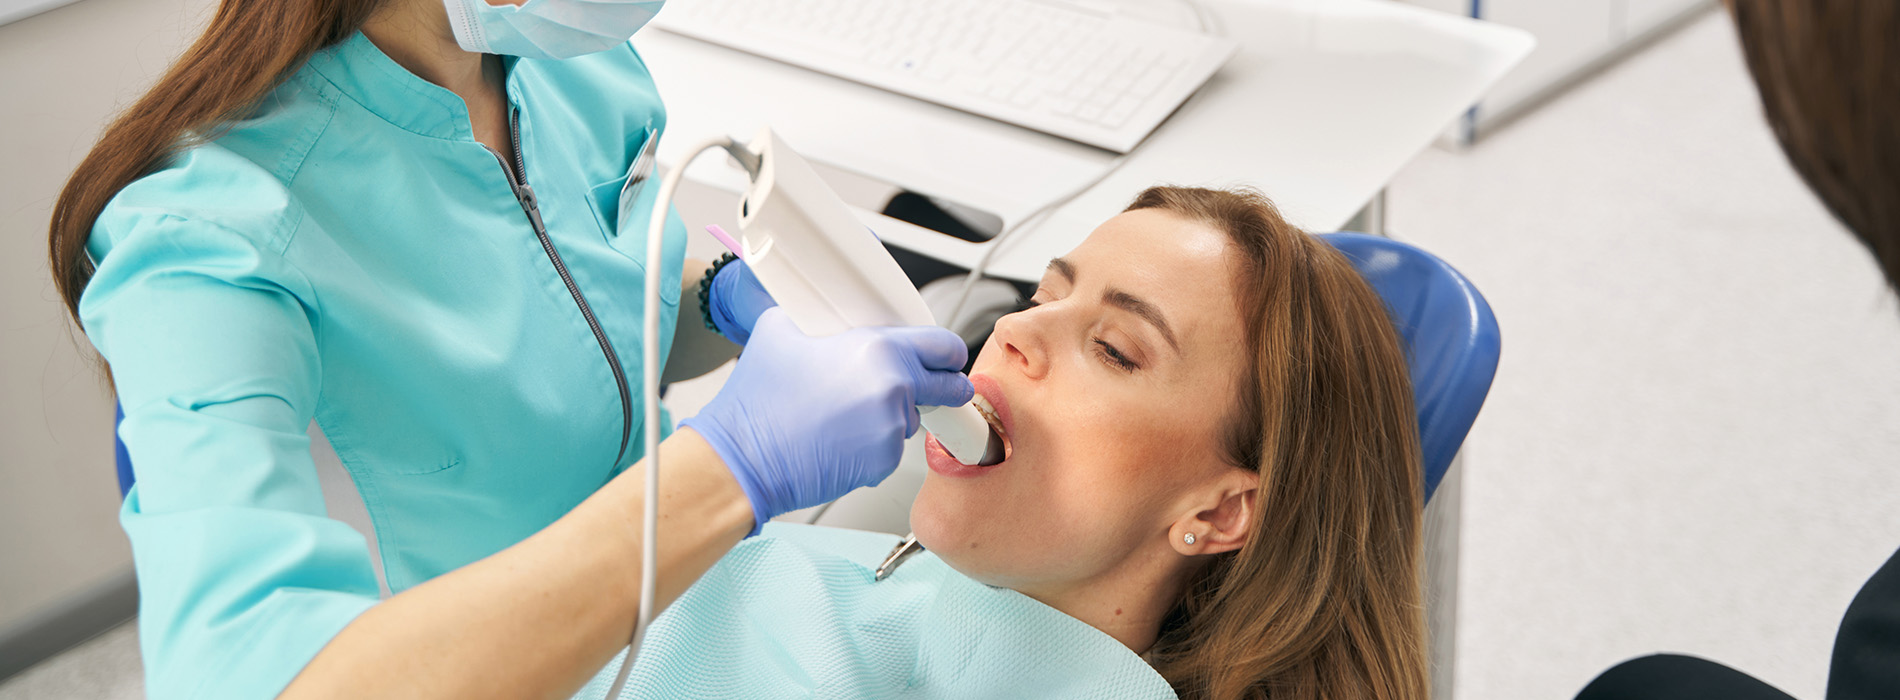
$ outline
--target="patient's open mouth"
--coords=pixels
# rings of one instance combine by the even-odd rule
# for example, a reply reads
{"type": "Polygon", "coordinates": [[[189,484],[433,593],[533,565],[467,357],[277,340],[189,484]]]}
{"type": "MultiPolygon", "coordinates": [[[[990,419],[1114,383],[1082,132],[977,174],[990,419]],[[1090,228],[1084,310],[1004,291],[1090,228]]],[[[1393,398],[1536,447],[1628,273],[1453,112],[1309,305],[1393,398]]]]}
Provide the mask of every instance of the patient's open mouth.
{"type": "Polygon", "coordinates": [[[989,454],[973,463],[966,463],[954,456],[937,441],[937,436],[925,433],[926,463],[932,471],[940,475],[961,478],[973,478],[998,472],[997,467],[1005,466],[1015,455],[1014,416],[1009,398],[996,378],[980,372],[969,376],[976,391],[969,404],[982,418],[987,428],[989,444],[984,451],[989,454]]]}
{"type": "Polygon", "coordinates": [[[985,451],[989,454],[975,464],[962,462],[946,450],[934,435],[926,433],[926,462],[931,470],[940,475],[961,478],[971,478],[993,473],[1014,457],[1015,444],[1011,429],[1013,422],[1011,407],[998,382],[992,377],[979,373],[970,377],[977,390],[970,404],[983,419],[989,430],[989,445],[985,451]]]}

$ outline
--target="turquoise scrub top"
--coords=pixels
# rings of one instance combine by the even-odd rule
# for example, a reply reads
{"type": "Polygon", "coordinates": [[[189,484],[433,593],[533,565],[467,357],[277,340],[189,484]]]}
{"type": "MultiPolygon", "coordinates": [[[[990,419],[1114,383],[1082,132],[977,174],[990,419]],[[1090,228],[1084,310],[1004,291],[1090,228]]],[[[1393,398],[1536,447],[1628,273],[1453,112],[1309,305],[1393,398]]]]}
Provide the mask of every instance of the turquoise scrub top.
{"type": "MultiPolygon", "coordinates": [[[[365,538],[327,515],[306,433],[313,419],[334,448],[368,506],[390,590],[399,591],[508,547],[556,520],[640,457],[640,347],[646,223],[657,186],[649,186],[623,218],[617,206],[631,164],[665,119],[651,76],[630,46],[567,61],[511,60],[506,81],[527,188],[516,188],[500,158],[472,138],[465,105],[455,94],[410,74],[359,34],[318,53],[246,117],[119,192],[99,218],[88,243],[98,268],[79,305],[83,328],[110,365],[125,417],[120,431],[138,478],[120,513],[134,553],[141,593],[140,637],[151,698],[275,696],[337,632],[380,598],[365,538]]],[[[661,347],[671,344],[686,233],[673,216],[657,268],[664,294],[661,347]]]]}

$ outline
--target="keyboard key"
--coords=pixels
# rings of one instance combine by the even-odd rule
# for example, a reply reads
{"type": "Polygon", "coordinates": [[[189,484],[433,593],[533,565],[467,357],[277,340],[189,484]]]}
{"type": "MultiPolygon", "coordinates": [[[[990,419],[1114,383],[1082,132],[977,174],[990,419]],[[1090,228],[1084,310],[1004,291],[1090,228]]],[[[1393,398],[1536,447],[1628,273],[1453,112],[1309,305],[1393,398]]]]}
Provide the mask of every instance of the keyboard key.
{"type": "Polygon", "coordinates": [[[1153,95],[1167,80],[1171,73],[1158,68],[1144,71],[1128,90],[1129,94],[1139,97],[1147,97],[1153,95]]]}
{"type": "Polygon", "coordinates": [[[1118,101],[1104,112],[1101,121],[1112,128],[1116,128],[1125,123],[1141,105],[1141,100],[1131,97],[1124,97],[1118,101]]]}
{"type": "Polygon", "coordinates": [[[1052,81],[1056,83],[1073,86],[1077,84],[1083,72],[1088,68],[1083,61],[1071,59],[1058,68],[1051,76],[1052,81]]]}
{"type": "Polygon", "coordinates": [[[1153,47],[1145,46],[1136,46],[1132,61],[1144,69],[1151,66],[1157,62],[1161,56],[1161,51],[1153,47]]]}
{"type": "Polygon", "coordinates": [[[1043,91],[1032,83],[1019,86],[1012,92],[1008,99],[1010,104],[1018,108],[1028,108],[1043,91]]]}

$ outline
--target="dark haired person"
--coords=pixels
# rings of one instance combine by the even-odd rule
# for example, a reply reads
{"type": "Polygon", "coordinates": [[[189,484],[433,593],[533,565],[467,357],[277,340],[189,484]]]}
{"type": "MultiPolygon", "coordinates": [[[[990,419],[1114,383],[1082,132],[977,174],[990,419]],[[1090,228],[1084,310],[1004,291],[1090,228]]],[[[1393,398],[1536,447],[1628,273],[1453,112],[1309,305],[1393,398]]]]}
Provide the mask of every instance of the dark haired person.
{"type": "MultiPolygon", "coordinates": [[[[1826,206],[1875,256],[1891,287],[1900,290],[1900,2],[1838,0],[1728,0],[1748,65],[1760,91],[1765,114],[1791,163],[1826,206]]],[[[1827,700],[1889,700],[1900,697],[1900,552],[1896,552],[1865,584],[1848,607],[1836,637],[1826,690],[1827,700]]],[[[1786,694],[1746,674],[1714,662],[1688,656],[1665,654],[1629,660],[1603,673],[1578,695],[1578,700],[1787,700],[1786,694]]]]}

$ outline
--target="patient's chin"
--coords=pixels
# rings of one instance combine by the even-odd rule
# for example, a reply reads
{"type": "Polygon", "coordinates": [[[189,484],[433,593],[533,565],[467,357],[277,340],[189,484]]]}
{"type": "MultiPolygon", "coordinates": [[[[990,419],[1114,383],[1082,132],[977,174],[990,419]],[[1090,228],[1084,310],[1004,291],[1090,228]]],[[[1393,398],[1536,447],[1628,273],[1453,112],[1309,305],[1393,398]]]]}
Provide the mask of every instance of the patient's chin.
{"type": "Polygon", "coordinates": [[[914,504],[910,516],[911,529],[923,546],[963,573],[964,568],[958,565],[958,561],[966,559],[965,553],[979,549],[981,544],[974,540],[974,529],[939,494],[932,494],[931,486],[927,481],[914,504]]]}
{"type": "Polygon", "coordinates": [[[932,497],[928,479],[913,504],[910,514],[910,529],[924,547],[933,551],[948,545],[951,540],[949,533],[955,529],[953,525],[949,523],[938,500],[932,497]]]}
{"type": "Polygon", "coordinates": [[[994,586],[1002,586],[1010,577],[998,569],[997,560],[1008,556],[997,543],[988,539],[979,515],[957,507],[941,494],[932,495],[930,486],[928,481],[913,506],[910,519],[911,530],[925,548],[958,572],[979,582],[994,586]]]}

